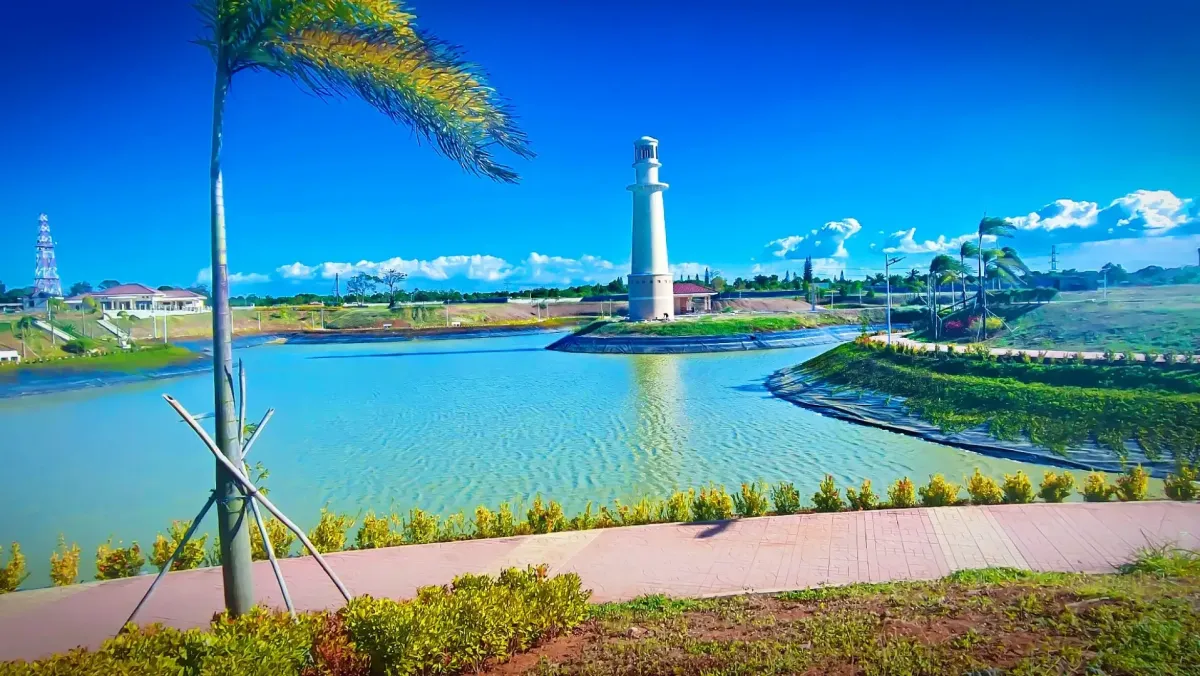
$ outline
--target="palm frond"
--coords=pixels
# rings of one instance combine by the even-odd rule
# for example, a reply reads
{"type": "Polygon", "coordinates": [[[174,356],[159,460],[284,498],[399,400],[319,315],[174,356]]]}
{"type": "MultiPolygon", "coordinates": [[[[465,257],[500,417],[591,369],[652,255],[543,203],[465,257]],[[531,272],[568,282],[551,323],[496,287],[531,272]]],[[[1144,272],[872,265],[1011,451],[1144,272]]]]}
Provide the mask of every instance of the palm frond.
{"type": "Polygon", "coordinates": [[[963,242],[960,248],[960,256],[964,258],[973,258],[977,256],[979,252],[979,246],[973,241],[968,241],[963,242]]]}
{"type": "Polygon", "coordinates": [[[1012,237],[1016,229],[1007,219],[992,217],[985,217],[979,222],[978,233],[981,236],[1006,237],[1012,237]]]}
{"type": "Polygon", "coordinates": [[[416,28],[414,16],[395,0],[208,0],[216,4],[214,54],[231,74],[243,70],[263,70],[286,76],[322,98],[359,97],[397,123],[404,124],[467,171],[505,182],[517,182],[516,172],[498,161],[493,152],[497,146],[527,160],[534,156],[506,101],[487,85],[484,72],[464,59],[458,49],[416,28]]]}

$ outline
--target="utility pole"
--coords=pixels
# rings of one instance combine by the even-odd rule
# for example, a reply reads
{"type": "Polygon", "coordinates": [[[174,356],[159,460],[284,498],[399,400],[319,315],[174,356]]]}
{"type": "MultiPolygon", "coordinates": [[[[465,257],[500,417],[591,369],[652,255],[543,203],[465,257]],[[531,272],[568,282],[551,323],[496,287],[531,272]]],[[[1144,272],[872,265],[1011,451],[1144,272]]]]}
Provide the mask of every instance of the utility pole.
{"type": "Polygon", "coordinates": [[[1051,272],[1056,272],[1058,269],[1058,262],[1056,249],[1056,245],[1052,245],[1050,263],[1050,268],[1051,272]]]}
{"type": "Polygon", "coordinates": [[[1104,270],[1102,274],[1102,300],[1107,300],[1107,270],[1104,270]]]}
{"type": "Polygon", "coordinates": [[[892,323],[891,306],[890,283],[890,266],[903,260],[903,257],[888,258],[885,254],[885,271],[886,293],[886,312],[887,334],[887,345],[891,346],[892,336],[892,323]]]}

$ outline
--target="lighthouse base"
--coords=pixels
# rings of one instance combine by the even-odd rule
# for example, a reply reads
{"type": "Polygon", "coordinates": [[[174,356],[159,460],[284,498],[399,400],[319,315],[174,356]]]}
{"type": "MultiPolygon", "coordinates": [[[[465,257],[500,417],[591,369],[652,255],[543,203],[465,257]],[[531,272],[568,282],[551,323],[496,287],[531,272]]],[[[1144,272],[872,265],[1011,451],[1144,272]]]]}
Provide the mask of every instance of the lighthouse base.
{"type": "Polygon", "coordinates": [[[630,274],[628,279],[629,293],[629,319],[634,321],[669,320],[674,319],[674,303],[673,280],[670,274],[630,274]]]}

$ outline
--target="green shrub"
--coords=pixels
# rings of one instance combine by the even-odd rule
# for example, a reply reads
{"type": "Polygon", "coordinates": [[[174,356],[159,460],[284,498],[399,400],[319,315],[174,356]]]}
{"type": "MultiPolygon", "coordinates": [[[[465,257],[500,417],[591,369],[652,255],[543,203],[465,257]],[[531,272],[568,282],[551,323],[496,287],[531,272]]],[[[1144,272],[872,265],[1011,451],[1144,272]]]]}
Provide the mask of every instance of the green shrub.
{"type": "MultiPolygon", "coordinates": [[[[28,576],[25,559],[17,542],[12,542],[7,563],[0,567],[0,594],[16,591],[19,586],[28,576]]],[[[3,547],[0,545],[0,562],[3,562],[3,547]]]]}
{"type": "Polygon", "coordinates": [[[377,517],[373,511],[368,511],[364,517],[355,537],[355,548],[362,550],[396,546],[402,544],[403,540],[402,534],[394,529],[392,525],[399,525],[400,521],[396,515],[382,516],[377,517]]]}
{"type": "Polygon", "coordinates": [[[469,539],[470,535],[467,529],[466,519],[465,514],[460,511],[444,518],[438,530],[437,541],[442,542],[446,542],[469,539]]]}
{"type": "Polygon", "coordinates": [[[734,506],[732,498],[726,491],[724,487],[711,484],[706,488],[701,488],[695,497],[692,506],[692,512],[693,520],[701,522],[724,520],[732,517],[734,506]]]}
{"type": "Polygon", "coordinates": [[[794,514],[800,510],[801,500],[799,492],[791,482],[783,482],[781,481],[772,488],[771,493],[772,502],[776,513],[781,515],[794,514]]]}
{"type": "MultiPolygon", "coordinates": [[[[296,538],[294,533],[280,521],[272,517],[266,517],[264,524],[273,552],[277,558],[284,558],[289,556],[292,545],[296,538]]],[[[260,531],[256,524],[250,524],[250,535],[252,560],[267,560],[268,556],[260,531]]],[[[219,559],[214,562],[210,556],[210,565],[220,565],[219,559]]],[[[216,541],[213,548],[217,546],[216,541]]]]}
{"type": "Polygon", "coordinates": [[[1106,481],[1106,474],[1099,472],[1092,472],[1088,476],[1081,494],[1086,502],[1106,502],[1110,500],[1115,490],[1113,486],[1108,485],[1106,481]]]}
{"type": "Polygon", "coordinates": [[[1120,501],[1140,501],[1145,499],[1148,491],[1149,481],[1149,475],[1141,466],[1138,465],[1127,470],[1115,480],[1115,494],[1120,501]]]}
{"type": "Polygon", "coordinates": [[[134,541],[129,548],[113,547],[111,539],[98,547],[96,558],[96,580],[108,580],[132,577],[139,574],[146,561],[141,552],[139,545],[134,541]]]}
{"type": "Polygon", "coordinates": [[[1006,504],[1018,504],[1031,503],[1034,497],[1033,492],[1032,483],[1026,474],[1019,469],[1014,475],[1005,474],[1003,488],[1004,498],[1003,502],[1006,504]]]}
{"type": "Polygon", "coordinates": [[[590,500],[586,505],[584,511],[571,518],[568,522],[567,530],[589,530],[597,527],[597,519],[592,510],[592,503],[590,500]]]}
{"type": "Polygon", "coordinates": [[[903,477],[892,484],[888,491],[889,499],[889,506],[895,508],[908,508],[916,506],[916,492],[913,482],[907,477],[903,477]]]}
{"type": "Polygon", "coordinates": [[[485,506],[480,505],[476,508],[474,516],[472,537],[478,539],[490,538],[499,536],[496,515],[485,506]]]}
{"type": "Polygon", "coordinates": [[[336,514],[323,507],[318,524],[308,533],[308,538],[317,551],[321,553],[339,552],[345,550],[348,530],[353,526],[354,520],[351,516],[344,514],[336,514]]]}
{"type": "Polygon", "coordinates": [[[929,483],[918,490],[921,500],[921,504],[926,507],[948,506],[957,504],[960,490],[958,485],[945,480],[944,476],[940,474],[935,474],[930,477],[929,483]]]}
{"type": "Polygon", "coordinates": [[[834,479],[831,474],[826,474],[819,487],[818,491],[814,494],[812,498],[816,512],[835,512],[845,509],[845,504],[840,494],[840,490],[836,488],[834,479]]]}
{"type": "Polygon", "coordinates": [[[846,496],[852,510],[868,510],[875,509],[878,505],[878,498],[873,491],[870,479],[864,479],[858,491],[851,487],[846,488],[846,496]]]}
{"type": "Polygon", "coordinates": [[[557,502],[552,500],[547,504],[543,504],[542,497],[539,492],[535,497],[533,504],[527,513],[527,521],[531,532],[541,534],[553,532],[562,530],[566,522],[561,505],[557,502]]]}
{"type": "Polygon", "coordinates": [[[1191,501],[1197,498],[1198,491],[1195,483],[1198,477],[1198,472],[1196,467],[1180,459],[1177,468],[1176,473],[1167,475],[1163,482],[1164,491],[1169,499],[1180,501],[1191,501]]]}
{"type": "MultiPolygon", "coordinates": [[[[178,546],[190,526],[189,522],[176,520],[172,522],[169,531],[170,539],[164,537],[161,533],[157,534],[152,550],[151,561],[155,568],[161,570],[166,564],[170,556],[178,546]]],[[[170,570],[187,570],[197,568],[203,563],[205,556],[205,545],[208,538],[207,534],[198,538],[193,534],[173,563],[170,570]]]]}
{"type": "Polygon", "coordinates": [[[632,505],[622,505],[619,500],[614,500],[614,508],[612,512],[616,514],[615,521],[621,526],[636,526],[660,522],[665,506],[660,501],[648,497],[644,497],[632,505]]]}
{"type": "Polygon", "coordinates": [[[762,482],[742,483],[740,493],[736,493],[732,497],[736,514],[741,517],[755,517],[764,515],[768,508],[768,485],[762,482]]]}
{"type": "Polygon", "coordinates": [[[589,594],[581,590],[579,577],[571,573],[546,580],[543,572],[531,568],[524,572],[508,569],[497,580],[486,576],[465,575],[455,579],[450,587],[429,587],[421,589],[413,602],[362,597],[351,600],[344,612],[347,634],[354,647],[368,656],[373,673],[387,674],[479,672],[489,660],[496,660],[577,626],[585,619],[589,594]]]}
{"type": "Polygon", "coordinates": [[[690,489],[686,492],[680,491],[674,491],[666,502],[664,510],[664,519],[668,522],[685,522],[691,520],[691,506],[695,498],[694,490],[690,489]]]}
{"type": "Polygon", "coordinates": [[[77,339],[72,339],[62,344],[61,348],[65,353],[79,355],[84,354],[87,350],[87,346],[83,340],[77,339]]]}
{"type": "Polygon", "coordinates": [[[973,475],[967,480],[966,487],[971,503],[975,505],[991,505],[1000,504],[1004,498],[1004,493],[995,480],[990,477],[982,475],[979,469],[975,468],[973,475]]]}
{"type": "Polygon", "coordinates": [[[1039,488],[1039,496],[1048,503],[1061,503],[1070,495],[1075,485],[1074,477],[1067,470],[1059,474],[1052,471],[1045,471],[1043,479],[1039,488]]]}
{"type": "MultiPolygon", "coordinates": [[[[67,548],[65,537],[60,534],[56,551],[51,553],[50,560],[50,576],[54,586],[67,586],[73,584],[78,580],[81,549],[76,543],[67,548]]],[[[1,589],[4,583],[0,582],[1,589]]],[[[1,579],[4,574],[0,574],[1,579]]]]}
{"type": "Polygon", "coordinates": [[[404,544],[429,544],[437,541],[439,529],[439,518],[418,508],[411,508],[407,518],[403,521],[401,537],[404,544]]]}

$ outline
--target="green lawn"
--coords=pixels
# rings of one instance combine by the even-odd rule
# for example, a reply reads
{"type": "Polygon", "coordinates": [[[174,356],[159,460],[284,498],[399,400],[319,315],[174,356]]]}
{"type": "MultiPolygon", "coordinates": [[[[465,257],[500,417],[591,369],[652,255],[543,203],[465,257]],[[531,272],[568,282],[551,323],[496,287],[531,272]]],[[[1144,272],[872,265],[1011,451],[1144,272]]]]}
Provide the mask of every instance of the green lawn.
{"type": "Polygon", "coordinates": [[[964,570],[937,581],[852,585],[779,594],[698,600],[648,596],[630,602],[593,607],[590,620],[573,636],[559,638],[541,646],[506,673],[564,674],[747,674],[987,675],[1105,674],[1110,676],[1200,674],[1200,562],[1193,553],[1148,552],[1122,574],[1096,575],[1037,573],[1012,569],[964,570]]]}
{"type": "Polygon", "coordinates": [[[79,356],[62,354],[43,361],[26,361],[14,366],[0,367],[0,371],[10,369],[51,369],[67,371],[107,371],[128,372],[155,369],[198,361],[205,358],[203,354],[181,347],[169,345],[154,344],[126,351],[117,351],[95,356],[79,356]]]}
{"type": "Polygon", "coordinates": [[[696,318],[681,318],[671,322],[612,322],[595,331],[595,335],[703,336],[715,336],[739,334],[776,332],[831,325],[857,324],[857,318],[852,314],[820,312],[813,313],[778,315],[719,315],[696,318]]]}

